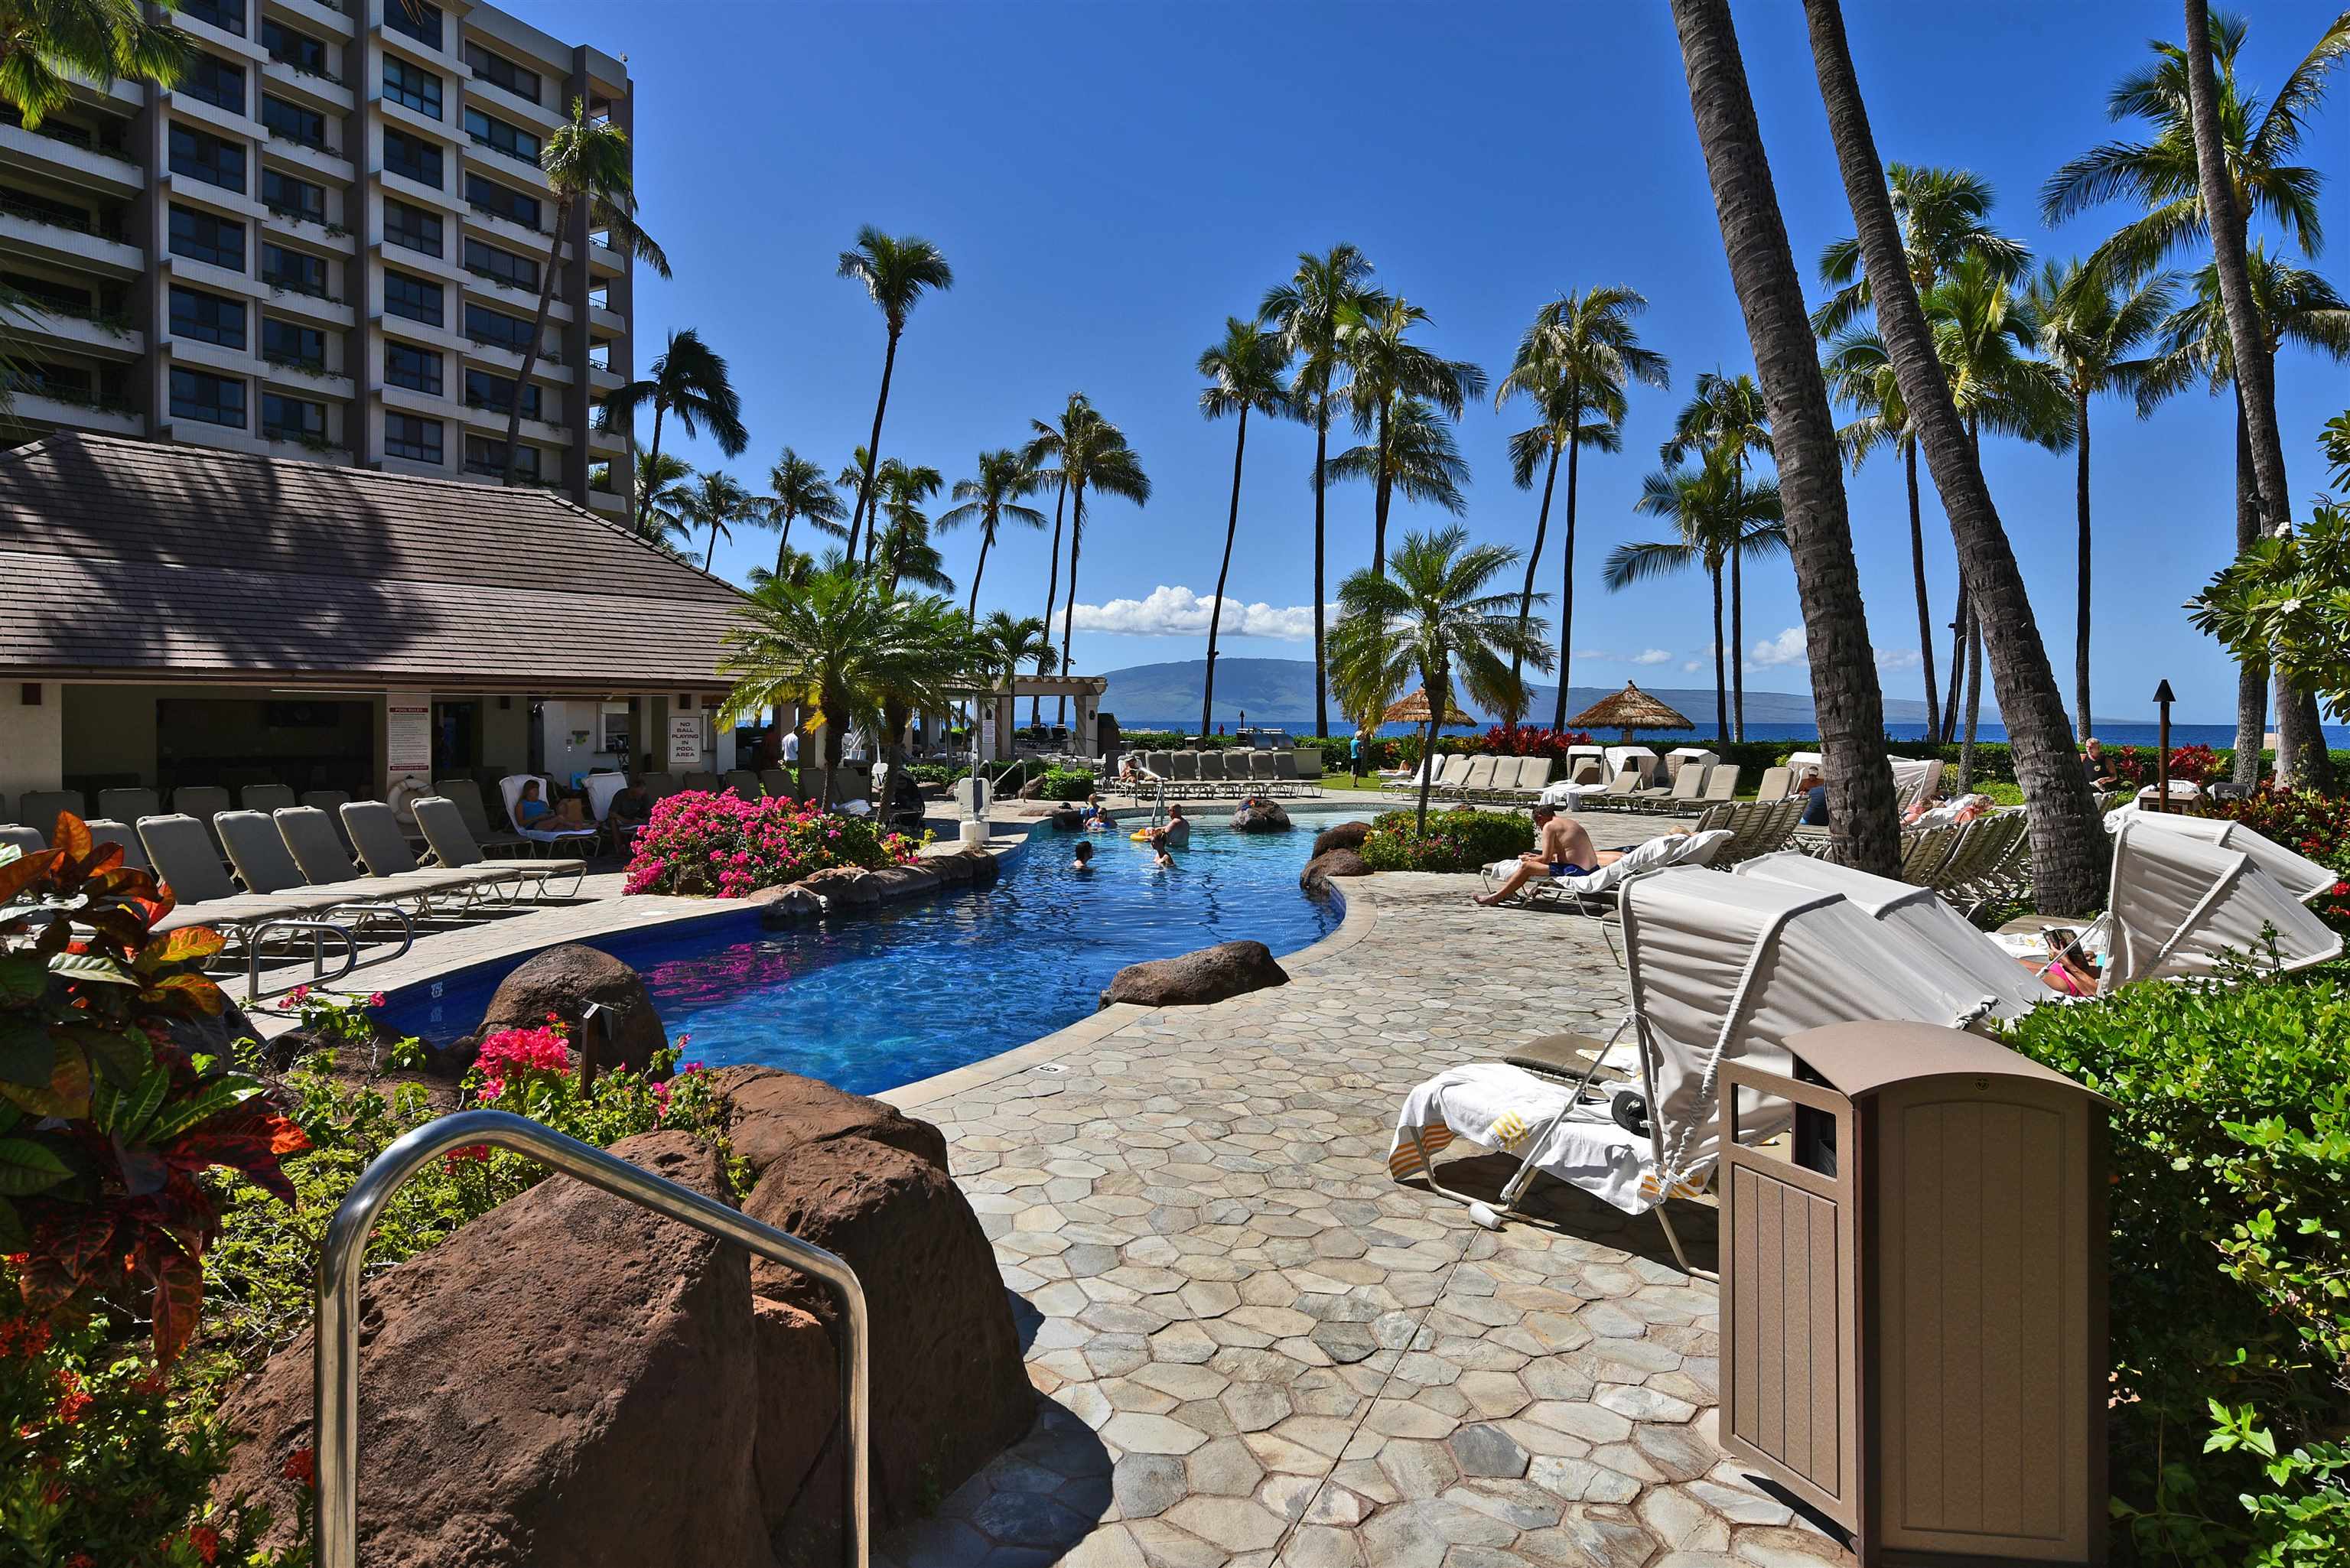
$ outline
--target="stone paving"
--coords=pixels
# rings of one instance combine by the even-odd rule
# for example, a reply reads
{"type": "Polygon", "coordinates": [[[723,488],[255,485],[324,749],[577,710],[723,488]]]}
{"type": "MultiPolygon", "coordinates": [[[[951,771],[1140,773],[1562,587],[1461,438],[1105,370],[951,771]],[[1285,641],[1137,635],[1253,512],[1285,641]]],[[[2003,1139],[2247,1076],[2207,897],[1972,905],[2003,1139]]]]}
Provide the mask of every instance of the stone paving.
{"type": "MultiPolygon", "coordinates": [[[[1389,874],[1347,884],[1347,926],[1290,965],[1294,983],[1203,1009],[1121,1010],[1009,1056],[885,1096],[944,1128],[957,1177],[991,1236],[1017,1306],[1042,1415],[1031,1437],[945,1500],[935,1517],[880,1542],[875,1561],[893,1568],[1782,1568],[1851,1560],[1839,1545],[1757,1488],[1716,1447],[1715,1290],[1678,1272],[1653,1218],[1630,1219],[1557,1183],[1536,1188],[1537,1222],[1482,1231],[1454,1203],[1389,1179],[1384,1164],[1393,1113],[1409,1085],[1451,1064],[1494,1057],[1510,1043],[1613,1021],[1626,1002],[1625,981],[1592,922],[1571,914],[1473,909],[1469,877],[1389,874]]],[[[1452,1184],[1490,1194],[1506,1168],[1492,1158],[1451,1163],[1452,1184]]],[[[1681,1231],[1701,1262],[1712,1258],[1711,1210],[1691,1206],[1681,1231]]],[[[1603,845],[1659,832],[1659,823],[1597,819],[1603,845]]]]}

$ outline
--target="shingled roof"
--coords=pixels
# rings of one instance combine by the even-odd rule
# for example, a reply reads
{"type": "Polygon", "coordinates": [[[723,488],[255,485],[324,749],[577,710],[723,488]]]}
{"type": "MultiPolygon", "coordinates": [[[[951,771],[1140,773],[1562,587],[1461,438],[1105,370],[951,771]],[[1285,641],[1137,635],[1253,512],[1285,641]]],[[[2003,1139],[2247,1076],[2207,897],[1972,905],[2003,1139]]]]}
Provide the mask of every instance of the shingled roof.
{"type": "Polygon", "coordinates": [[[628,529],[536,487],[503,488],[78,433],[62,433],[0,453],[0,670],[64,679],[136,676],[220,680],[340,679],[455,690],[562,692],[724,689],[715,668],[738,590],[635,538],[628,529]]]}

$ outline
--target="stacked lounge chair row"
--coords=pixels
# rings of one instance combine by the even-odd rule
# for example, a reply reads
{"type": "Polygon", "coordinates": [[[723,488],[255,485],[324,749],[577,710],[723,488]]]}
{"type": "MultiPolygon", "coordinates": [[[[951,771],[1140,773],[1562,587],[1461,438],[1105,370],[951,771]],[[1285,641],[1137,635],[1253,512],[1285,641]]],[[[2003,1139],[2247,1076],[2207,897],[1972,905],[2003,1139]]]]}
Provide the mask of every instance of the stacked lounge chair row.
{"type": "Polygon", "coordinates": [[[1432,786],[1430,794],[1471,803],[1531,805],[1538,801],[1550,778],[1553,762],[1548,757],[1479,755],[1469,756],[1457,782],[1432,786]]]}
{"type": "Polygon", "coordinates": [[[1719,803],[1707,807],[1698,819],[1697,832],[1728,829],[1732,836],[1712,857],[1708,864],[1722,869],[1787,847],[1793,838],[1805,803],[1799,798],[1772,802],[1752,801],[1719,803]]]}
{"type": "Polygon", "coordinates": [[[1249,750],[1235,748],[1134,753],[1139,766],[1146,772],[1153,787],[1163,785],[1170,797],[1229,796],[1242,793],[1281,796],[1319,795],[1320,786],[1303,776],[1295,752],[1287,749],[1249,750]]]}
{"type": "Polygon", "coordinates": [[[1653,785],[1643,784],[1641,772],[1631,764],[1619,769],[1603,794],[1584,796],[1577,809],[1604,809],[1661,812],[1686,815],[1734,800],[1743,769],[1738,764],[1707,764],[1690,760],[1680,766],[1669,783],[1653,785]]]}

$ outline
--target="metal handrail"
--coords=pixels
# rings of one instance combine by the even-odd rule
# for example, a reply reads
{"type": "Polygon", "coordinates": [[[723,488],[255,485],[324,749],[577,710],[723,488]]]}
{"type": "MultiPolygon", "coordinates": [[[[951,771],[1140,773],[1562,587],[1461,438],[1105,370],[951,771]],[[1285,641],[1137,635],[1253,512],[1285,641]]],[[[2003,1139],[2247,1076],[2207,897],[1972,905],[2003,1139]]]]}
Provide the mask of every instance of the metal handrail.
{"type": "Polygon", "coordinates": [[[865,1295],[852,1269],[838,1256],[607,1153],[512,1113],[479,1109],[456,1113],[420,1127],[387,1147],[361,1174],[330,1222],[319,1260],[314,1393],[317,1568],[358,1568],[357,1468],[361,1279],[367,1242],[376,1219],[391,1196],[422,1166],[454,1148],[487,1144],[537,1158],[554,1169],[823,1281],[839,1302],[841,1404],[846,1445],[844,1560],[848,1568],[869,1568],[868,1326],[865,1295]]]}

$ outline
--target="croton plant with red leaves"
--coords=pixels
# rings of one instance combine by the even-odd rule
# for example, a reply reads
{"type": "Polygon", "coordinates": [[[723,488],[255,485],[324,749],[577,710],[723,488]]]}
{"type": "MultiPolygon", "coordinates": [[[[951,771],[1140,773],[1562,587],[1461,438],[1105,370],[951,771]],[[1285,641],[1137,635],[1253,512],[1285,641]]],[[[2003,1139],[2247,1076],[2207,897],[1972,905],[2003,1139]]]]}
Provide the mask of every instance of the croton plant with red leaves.
{"type": "Polygon", "coordinates": [[[174,1022],[222,1013],[226,998],[201,968],[224,946],[222,935],[200,925],[153,932],[173,904],[149,872],[123,865],[120,846],[97,844],[82,820],[61,814],[46,850],[24,855],[0,847],[0,1244],[29,1314],[78,1315],[105,1303],[151,1315],[157,1360],[169,1363],[189,1341],[201,1309],[203,1251],[219,1232],[218,1202],[199,1177],[216,1167],[239,1174],[289,1203],[295,1199],[278,1161],[307,1146],[263,1085],[225,1060],[184,1050],[170,1034],[174,1022]]]}

